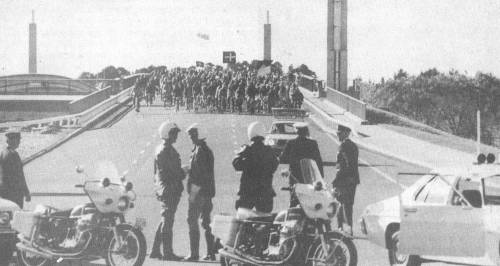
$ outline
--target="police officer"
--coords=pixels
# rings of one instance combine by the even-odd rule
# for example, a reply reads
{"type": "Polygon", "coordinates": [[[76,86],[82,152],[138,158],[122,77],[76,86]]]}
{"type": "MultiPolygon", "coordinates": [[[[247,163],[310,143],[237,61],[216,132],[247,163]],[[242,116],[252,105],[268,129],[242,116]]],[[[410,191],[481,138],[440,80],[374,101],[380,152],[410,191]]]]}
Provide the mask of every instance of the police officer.
{"type": "Polygon", "coordinates": [[[271,147],[263,143],[264,139],[265,131],[263,124],[259,122],[254,122],[249,125],[247,132],[249,140],[252,143],[243,147],[242,151],[237,154],[232,163],[235,170],[242,171],[240,182],[240,188],[238,193],[239,198],[236,202],[236,209],[241,207],[251,209],[255,208],[258,212],[268,213],[272,211],[273,207],[273,199],[276,195],[272,187],[272,183],[273,175],[277,168],[279,163],[271,147]]]}
{"type": "MultiPolygon", "coordinates": [[[[285,164],[289,164],[290,173],[295,177],[299,183],[304,183],[305,181],[302,176],[300,165],[300,160],[307,158],[315,161],[322,176],[323,176],[323,163],[317,142],[309,138],[309,132],[307,123],[302,122],[298,122],[294,124],[298,135],[297,138],[290,140],[287,142],[283,151],[279,158],[281,163],[285,164]]],[[[290,202],[290,207],[294,207],[299,204],[298,199],[292,195],[290,202]]],[[[297,182],[292,178],[290,178],[289,183],[291,186],[297,182]]]]}
{"type": "Polygon", "coordinates": [[[174,122],[163,122],[159,128],[159,135],[164,141],[164,145],[158,147],[154,164],[155,169],[156,181],[160,188],[156,193],[158,198],[162,204],[162,219],[157,229],[150,257],[165,260],[179,261],[183,258],[174,254],[172,246],[173,234],[172,230],[174,222],[175,214],[183,189],[183,184],[182,182],[185,177],[185,172],[181,166],[180,156],[172,145],[176,142],[180,129],[174,122]],[[163,245],[163,255],[160,253],[160,245],[163,245]]]}
{"type": "Polygon", "coordinates": [[[199,124],[195,123],[190,126],[187,131],[194,145],[192,152],[187,188],[189,195],[189,199],[188,216],[187,220],[189,227],[190,247],[191,251],[190,256],[186,257],[185,261],[199,261],[199,246],[200,234],[198,221],[201,217],[201,224],[205,231],[205,238],[207,246],[207,254],[204,260],[215,261],[214,238],[211,232],[210,221],[210,214],[213,208],[212,199],[215,195],[214,166],[214,155],[210,148],[208,147],[203,134],[199,124]]]}
{"type": "Polygon", "coordinates": [[[337,156],[337,166],[338,170],[336,174],[336,177],[332,184],[338,193],[338,198],[342,205],[342,209],[337,216],[338,222],[338,226],[342,231],[344,222],[347,222],[348,226],[347,232],[352,235],[352,223],[353,207],[356,187],[360,182],[358,168],[358,149],[355,143],[354,143],[348,138],[351,131],[348,127],[339,124],[337,134],[341,144],[337,156]]]}
{"type": "Polygon", "coordinates": [[[23,170],[23,164],[19,155],[16,150],[19,146],[21,138],[20,132],[15,130],[10,130],[5,135],[7,139],[7,146],[0,153],[0,197],[15,202],[21,208],[23,208],[23,198],[28,202],[31,200],[30,192],[27,186],[23,170]]]}

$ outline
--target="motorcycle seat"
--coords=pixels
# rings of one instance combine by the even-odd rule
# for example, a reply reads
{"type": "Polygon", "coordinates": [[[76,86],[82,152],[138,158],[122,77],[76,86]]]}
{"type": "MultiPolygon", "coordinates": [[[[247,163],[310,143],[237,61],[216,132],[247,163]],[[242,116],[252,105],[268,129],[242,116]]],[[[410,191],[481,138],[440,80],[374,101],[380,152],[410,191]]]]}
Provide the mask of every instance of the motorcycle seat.
{"type": "Polygon", "coordinates": [[[272,223],[275,219],[277,215],[277,213],[270,213],[263,216],[251,217],[250,217],[246,219],[247,221],[268,223],[272,223]]]}
{"type": "Polygon", "coordinates": [[[278,215],[275,213],[268,213],[258,212],[251,209],[243,208],[239,207],[237,211],[236,218],[237,219],[243,221],[248,221],[269,222],[273,222],[275,217],[278,215]]]}

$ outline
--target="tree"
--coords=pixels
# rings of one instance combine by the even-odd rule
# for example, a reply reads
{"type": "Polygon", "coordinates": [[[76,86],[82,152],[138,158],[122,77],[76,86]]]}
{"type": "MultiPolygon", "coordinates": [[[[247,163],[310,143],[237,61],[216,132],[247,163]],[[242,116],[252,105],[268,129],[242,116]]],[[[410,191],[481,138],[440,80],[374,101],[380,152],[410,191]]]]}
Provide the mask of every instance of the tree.
{"type": "Polygon", "coordinates": [[[295,71],[308,76],[312,76],[314,77],[316,76],[315,72],[311,71],[308,67],[307,65],[303,64],[301,64],[295,71]]]}
{"type": "Polygon", "coordinates": [[[79,75],[78,79],[94,79],[96,78],[95,75],[89,72],[83,72],[79,75]]]}
{"type": "Polygon", "coordinates": [[[130,74],[130,72],[124,68],[122,67],[118,67],[117,69],[118,73],[122,76],[129,76],[130,74]]]}
{"type": "Polygon", "coordinates": [[[402,69],[398,69],[400,70],[394,75],[394,80],[403,79],[409,78],[408,77],[408,73],[402,69]]]}

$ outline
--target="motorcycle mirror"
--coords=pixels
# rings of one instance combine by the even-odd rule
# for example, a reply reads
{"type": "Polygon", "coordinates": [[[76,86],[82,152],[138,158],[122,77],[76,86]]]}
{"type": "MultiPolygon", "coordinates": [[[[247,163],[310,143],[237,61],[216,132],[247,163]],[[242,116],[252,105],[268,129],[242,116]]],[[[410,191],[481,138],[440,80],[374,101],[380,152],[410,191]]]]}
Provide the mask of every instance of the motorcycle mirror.
{"type": "Polygon", "coordinates": [[[84,169],[83,166],[79,165],[78,165],[75,170],[77,170],[75,171],[79,174],[84,173],[84,169]]]}
{"type": "Polygon", "coordinates": [[[290,174],[289,170],[285,169],[281,170],[281,173],[280,173],[283,178],[287,178],[291,175],[290,174]]]}

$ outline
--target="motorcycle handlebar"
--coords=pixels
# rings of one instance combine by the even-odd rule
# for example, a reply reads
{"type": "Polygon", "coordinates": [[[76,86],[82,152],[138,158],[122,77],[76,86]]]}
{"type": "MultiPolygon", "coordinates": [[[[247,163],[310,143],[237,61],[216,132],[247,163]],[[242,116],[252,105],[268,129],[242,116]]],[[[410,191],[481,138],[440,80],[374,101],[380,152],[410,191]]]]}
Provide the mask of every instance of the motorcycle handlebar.
{"type": "Polygon", "coordinates": [[[76,183],[75,188],[83,188],[84,187],[83,184],[77,184],[76,183]]]}

